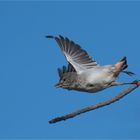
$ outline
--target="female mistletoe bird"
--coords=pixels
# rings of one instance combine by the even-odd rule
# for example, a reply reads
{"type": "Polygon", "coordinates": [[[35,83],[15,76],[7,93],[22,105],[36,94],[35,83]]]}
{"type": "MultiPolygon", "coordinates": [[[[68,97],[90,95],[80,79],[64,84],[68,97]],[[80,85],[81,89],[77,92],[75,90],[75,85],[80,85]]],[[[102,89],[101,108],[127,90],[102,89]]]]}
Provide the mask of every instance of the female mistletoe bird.
{"type": "Polygon", "coordinates": [[[45,37],[49,38],[54,39],[58,44],[65,56],[68,62],[68,66],[63,66],[60,70],[58,67],[58,71],[60,79],[58,84],[56,84],[56,87],[59,87],[70,90],[76,90],[90,93],[94,93],[105,89],[114,86],[129,84],[134,84],[135,82],[128,83],[124,83],[116,82],[116,81],[118,77],[121,72],[125,73],[131,76],[131,75],[135,74],[129,71],[124,70],[128,67],[126,57],[125,57],[118,62],[118,63],[110,65],[100,66],[95,60],[90,57],[86,51],[82,49],[79,45],[75,43],[71,40],[66,37],[65,38],[60,35],[58,37],[49,35],[45,37]]]}

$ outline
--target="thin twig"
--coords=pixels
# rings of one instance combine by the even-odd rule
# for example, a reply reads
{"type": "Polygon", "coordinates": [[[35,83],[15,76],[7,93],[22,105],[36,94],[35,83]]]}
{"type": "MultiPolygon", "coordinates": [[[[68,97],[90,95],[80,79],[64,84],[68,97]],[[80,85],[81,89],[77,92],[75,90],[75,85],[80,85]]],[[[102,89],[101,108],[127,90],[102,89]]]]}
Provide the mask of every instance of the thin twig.
{"type": "Polygon", "coordinates": [[[83,113],[93,110],[103,107],[107,105],[109,105],[119,100],[125,96],[127,95],[138,87],[140,86],[140,80],[135,82],[134,82],[133,86],[131,86],[127,89],[123,91],[119,94],[113,98],[104,102],[98,103],[98,104],[87,107],[74,112],[66,115],[65,116],[57,117],[49,121],[49,123],[54,123],[64,120],[68,120],[66,119],[72,118],[83,113]]]}

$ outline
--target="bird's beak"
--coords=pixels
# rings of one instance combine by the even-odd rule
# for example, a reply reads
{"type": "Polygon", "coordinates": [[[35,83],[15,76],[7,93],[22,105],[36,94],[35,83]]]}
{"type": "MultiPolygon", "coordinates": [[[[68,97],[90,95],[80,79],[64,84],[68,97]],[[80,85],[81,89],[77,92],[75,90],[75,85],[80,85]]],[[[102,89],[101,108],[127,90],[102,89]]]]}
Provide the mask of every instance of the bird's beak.
{"type": "Polygon", "coordinates": [[[60,83],[57,83],[55,86],[56,88],[60,88],[61,87],[60,83]]]}

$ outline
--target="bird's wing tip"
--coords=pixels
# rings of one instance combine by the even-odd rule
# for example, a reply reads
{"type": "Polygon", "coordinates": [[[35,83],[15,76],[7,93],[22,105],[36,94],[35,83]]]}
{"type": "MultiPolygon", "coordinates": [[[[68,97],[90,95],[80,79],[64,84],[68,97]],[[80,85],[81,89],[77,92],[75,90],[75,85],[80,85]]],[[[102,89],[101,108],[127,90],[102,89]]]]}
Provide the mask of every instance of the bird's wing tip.
{"type": "Polygon", "coordinates": [[[63,36],[59,34],[60,39],[61,38],[65,38],[63,36]]]}
{"type": "MultiPolygon", "coordinates": [[[[52,38],[53,39],[58,38],[58,37],[51,35],[47,35],[44,37],[48,38],[52,38]]],[[[65,38],[61,35],[58,35],[60,39],[64,39],[65,38]]]]}
{"type": "Polygon", "coordinates": [[[44,37],[49,38],[53,38],[55,37],[51,35],[47,35],[44,37]]]}

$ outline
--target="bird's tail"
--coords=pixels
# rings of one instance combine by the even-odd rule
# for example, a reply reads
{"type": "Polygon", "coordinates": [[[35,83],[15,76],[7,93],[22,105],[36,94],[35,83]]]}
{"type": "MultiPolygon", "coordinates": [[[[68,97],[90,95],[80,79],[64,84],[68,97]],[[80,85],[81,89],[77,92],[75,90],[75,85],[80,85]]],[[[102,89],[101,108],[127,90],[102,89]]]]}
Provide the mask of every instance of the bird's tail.
{"type": "Polygon", "coordinates": [[[116,71],[115,72],[115,76],[118,76],[120,72],[122,72],[128,74],[130,76],[134,75],[134,73],[129,71],[123,71],[128,67],[127,63],[127,59],[128,58],[124,57],[116,64],[115,65],[116,71]]]}
{"type": "Polygon", "coordinates": [[[128,58],[124,57],[120,60],[119,64],[120,66],[120,71],[122,71],[126,69],[128,67],[127,63],[127,59],[128,58]]]}

